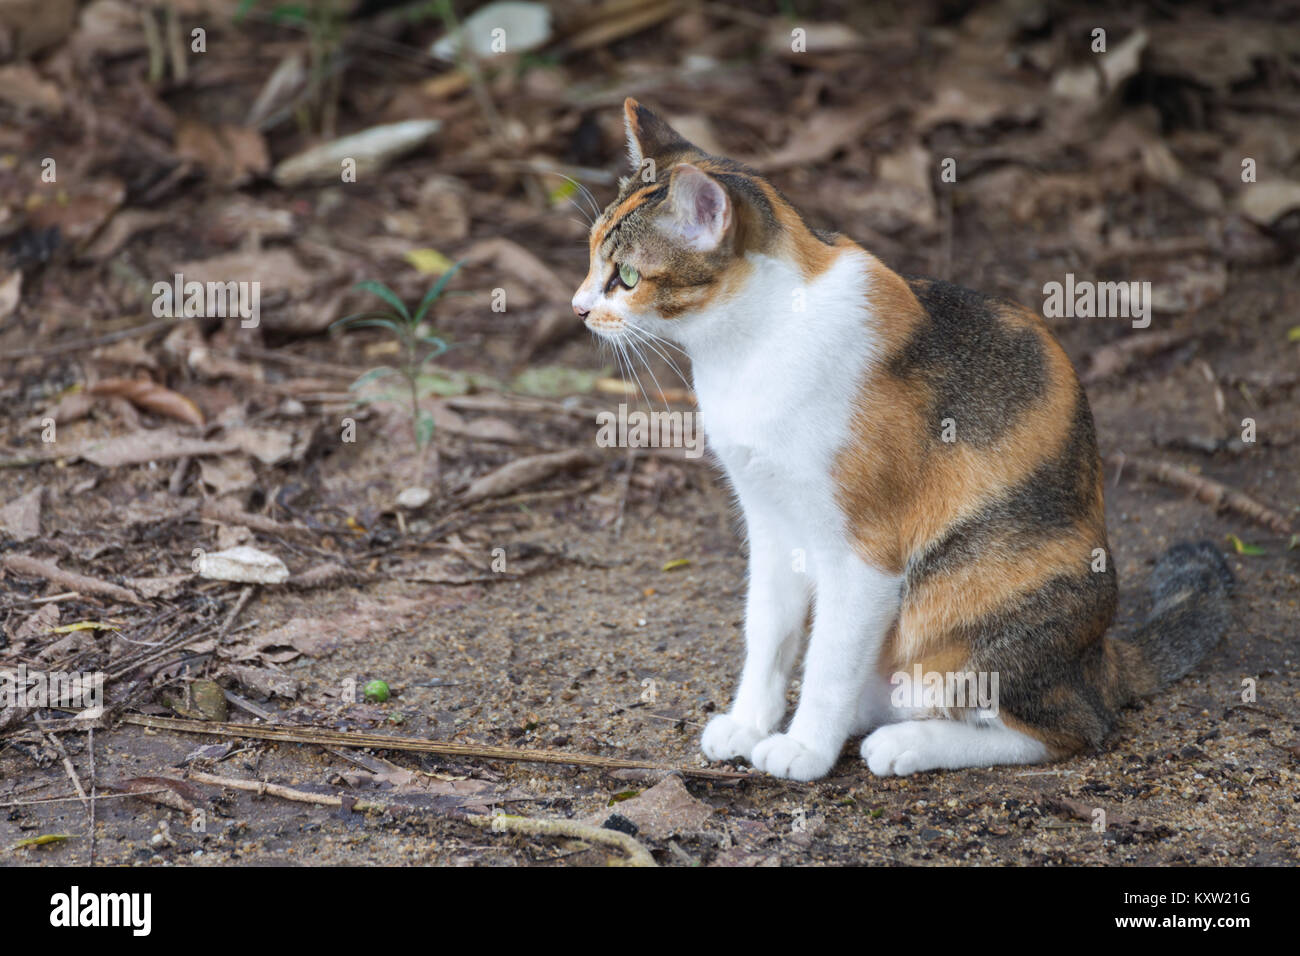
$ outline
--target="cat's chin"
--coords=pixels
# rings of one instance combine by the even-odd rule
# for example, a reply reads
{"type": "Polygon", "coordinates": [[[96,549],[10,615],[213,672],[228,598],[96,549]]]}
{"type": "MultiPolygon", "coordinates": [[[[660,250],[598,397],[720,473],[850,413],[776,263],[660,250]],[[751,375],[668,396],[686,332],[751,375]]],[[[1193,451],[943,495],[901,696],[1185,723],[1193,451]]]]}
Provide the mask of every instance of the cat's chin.
{"type": "Polygon", "coordinates": [[[613,342],[618,342],[623,340],[627,337],[626,330],[626,324],[620,324],[616,326],[600,325],[594,325],[586,323],[589,330],[602,340],[613,342]]]}

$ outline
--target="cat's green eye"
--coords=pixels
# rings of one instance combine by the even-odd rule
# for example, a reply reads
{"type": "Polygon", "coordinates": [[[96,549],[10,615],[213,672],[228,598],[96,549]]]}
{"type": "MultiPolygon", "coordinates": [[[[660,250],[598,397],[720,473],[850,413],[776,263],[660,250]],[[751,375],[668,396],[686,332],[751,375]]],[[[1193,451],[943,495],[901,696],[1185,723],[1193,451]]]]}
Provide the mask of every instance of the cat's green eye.
{"type": "Polygon", "coordinates": [[[623,285],[629,289],[634,288],[638,282],[640,277],[638,270],[627,264],[619,264],[618,271],[619,278],[623,285]]]}

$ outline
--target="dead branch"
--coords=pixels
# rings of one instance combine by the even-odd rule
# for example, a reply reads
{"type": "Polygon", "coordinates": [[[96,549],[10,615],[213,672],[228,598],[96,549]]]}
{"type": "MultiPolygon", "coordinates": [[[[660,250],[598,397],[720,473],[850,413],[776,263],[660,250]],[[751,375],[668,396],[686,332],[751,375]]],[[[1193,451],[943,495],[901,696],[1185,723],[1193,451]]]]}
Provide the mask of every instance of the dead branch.
{"type": "Polygon", "coordinates": [[[474,480],[460,497],[459,503],[464,505],[490,498],[503,496],[543,480],[559,472],[590,466],[600,461],[600,456],[588,449],[579,448],[516,459],[501,467],[474,480]]]}
{"type": "Polygon", "coordinates": [[[272,740],[337,747],[373,748],[400,751],[430,753],[446,756],[584,766],[602,769],[649,769],[679,772],[686,776],[717,780],[754,779],[756,775],[731,771],[669,767],[648,762],[548,750],[454,743],[369,733],[337,731],[314,727],[279,727],[146,716],[139,714],[122,714],[122,722],[147,728],[227,737],[272,740]]]}
{"type": "MultiPolygon", "coordinates": [[[[657,865],[648,851],[632,837],[624,833],[565,819],[530,818],[506,814],[474,815],[459,813],[454,818],[471,825],[496,832],[512,832],[527,835],[567,837],[618,849],[625,854],[629,865],[653,867],[657,865]]],[[[286,800],[323,806],[342,807],[345,801],[339,796],[314,793],[272,783],[213,775],[192,770],[188,776],[196,782],[277,797],[286,800]]],[[[352,805],[353,810],[364,812],[409,812],[418,808],[358,798],[352,805]]]]}
{"type": "Polygon", "coordinates": [[[124,587],[61,569],[52,561],[41,560],[26,555],[10,554],[3,559],[4,567],[17,574],[42,578],[65,589],[95,594],[121,602],[139,605],[143,603],[135,593],[124,587]]]}
{"type": "Polygon", "coordinates": [[[1292,530],[1287,517],[1245,495],[1214,480],[1169,463],[1129,458],[1121,453],[1109,457],[1108,462],[1120,469],[1131,466],[1140,476],[1190,492],[1197,499],[1215,508],[1237,513],[1279,534],[1290,534],[1292,530]]]}

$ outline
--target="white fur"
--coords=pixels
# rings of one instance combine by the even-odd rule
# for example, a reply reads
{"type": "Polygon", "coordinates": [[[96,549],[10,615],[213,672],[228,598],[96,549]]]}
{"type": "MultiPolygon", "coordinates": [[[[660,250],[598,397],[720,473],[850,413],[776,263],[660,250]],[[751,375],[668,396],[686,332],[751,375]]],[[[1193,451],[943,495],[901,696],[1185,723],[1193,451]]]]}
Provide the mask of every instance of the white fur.
{"type": "Polygon", "coordinates": [[[934,769],[956,769],[965,767],[1040,763],[1049,757],[1048,749],[1041,741],[1008,727],[999,718],[983,722],[969,722],[938,718],[926,720],[909,720],[880,727],[863,741],[861,753],[870,770],[878,776],[896,775],[902,776],[934,769]]]}
{"type": "Polygon", "coordinates": [[[643,159],[643,155],[640,143],[633,130],[632,115],[625,110],[624,125],[626,140],[626,147],[631,168],[635,174],[640,169],[643,159]]]}

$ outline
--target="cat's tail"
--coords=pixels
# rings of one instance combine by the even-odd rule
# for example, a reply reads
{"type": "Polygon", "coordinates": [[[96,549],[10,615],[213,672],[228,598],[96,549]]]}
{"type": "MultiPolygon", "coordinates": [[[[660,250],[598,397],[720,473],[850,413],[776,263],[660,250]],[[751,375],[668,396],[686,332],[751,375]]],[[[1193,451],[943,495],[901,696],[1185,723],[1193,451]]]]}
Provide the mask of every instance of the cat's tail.
{"type": "Polygon", "coordinates": [[[1234,584],[1234,577],[1219,549],[1212,541],[1176,544],[1157,559],[1149,584],[1153,605],[1147,618],[1130,634],[1113,638],[1122,670],[1122,679],[1130,699],[1154,693],[1188,673],[1223,637],[1231,622],[1230,599],[1234,584]]]}

